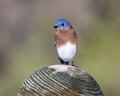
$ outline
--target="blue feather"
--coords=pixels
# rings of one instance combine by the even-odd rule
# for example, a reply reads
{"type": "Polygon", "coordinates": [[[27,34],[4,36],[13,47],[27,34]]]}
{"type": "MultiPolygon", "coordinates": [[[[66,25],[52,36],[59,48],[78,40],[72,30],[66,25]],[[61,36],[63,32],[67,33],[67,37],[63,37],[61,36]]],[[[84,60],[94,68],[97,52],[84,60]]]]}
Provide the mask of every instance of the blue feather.
{"type": "Polygon", "coordinates": [[[54,42],[54,47],[56,50],[56,42],[54,42]]]}

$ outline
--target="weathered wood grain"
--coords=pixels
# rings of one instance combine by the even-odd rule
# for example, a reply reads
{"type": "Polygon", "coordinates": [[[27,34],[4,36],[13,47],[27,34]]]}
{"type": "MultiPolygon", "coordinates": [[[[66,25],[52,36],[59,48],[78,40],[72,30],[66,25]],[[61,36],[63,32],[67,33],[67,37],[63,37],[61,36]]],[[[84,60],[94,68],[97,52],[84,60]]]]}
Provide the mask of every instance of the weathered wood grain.
{"type": "Polygon", "coordinates": [[[45,67],[33,73],[30,77],[26,79],[20,88],[18,95],[19,96],[103,96],[102,90],[100,88],[98,84],[93,78],[93,77],[89,75],[89,74],[77,67],[72,66],[68,65],[62,65],[58,64],[60,65],[54,65],[47,67],[45,67]]]}

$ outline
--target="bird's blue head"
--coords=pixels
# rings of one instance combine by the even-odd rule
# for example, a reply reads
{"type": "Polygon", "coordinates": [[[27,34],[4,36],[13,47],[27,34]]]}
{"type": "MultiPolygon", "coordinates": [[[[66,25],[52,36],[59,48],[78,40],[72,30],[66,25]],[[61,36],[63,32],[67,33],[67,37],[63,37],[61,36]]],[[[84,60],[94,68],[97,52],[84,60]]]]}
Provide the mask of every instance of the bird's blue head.
{"type": "Polygon", "coordinates": [[[60,30],[65,30],[70,28],[71,27],[72,27],[71,23],[66,19],[61,18],[63,19],[58,19],[55,24],[54,27],[55,29],[60,30]]]}

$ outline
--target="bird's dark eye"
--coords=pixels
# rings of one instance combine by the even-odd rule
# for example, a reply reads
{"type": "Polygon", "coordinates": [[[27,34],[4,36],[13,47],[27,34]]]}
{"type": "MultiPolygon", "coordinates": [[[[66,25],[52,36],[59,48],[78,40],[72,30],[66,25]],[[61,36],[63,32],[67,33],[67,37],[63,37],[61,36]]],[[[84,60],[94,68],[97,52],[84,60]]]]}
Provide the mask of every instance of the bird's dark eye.
{"type": "Polygon", "coordinates": [[[63,23],[60,25],[64,26],[64,23],[63,23]]]}
{"type": "Polygon", "coordinates": [[[57,28],[59,27],[55,25],[55,26],[52,27],[57,28]]]}

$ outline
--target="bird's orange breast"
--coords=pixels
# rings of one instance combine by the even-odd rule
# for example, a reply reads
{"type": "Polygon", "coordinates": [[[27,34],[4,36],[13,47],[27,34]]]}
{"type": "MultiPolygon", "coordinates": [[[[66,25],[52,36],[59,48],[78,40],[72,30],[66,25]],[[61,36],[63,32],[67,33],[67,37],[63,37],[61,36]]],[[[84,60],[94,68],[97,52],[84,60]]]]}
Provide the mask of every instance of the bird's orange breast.
{"type": "Polygon", "coordinates": [[[69,30],[64,30],[56,32],[55,36],[56,46],[58,48],[64,45],[68,42],[69,42],[74,45],[77,44],[77,36],[74,30],[72,29],[67,29],[69,30]]]}

